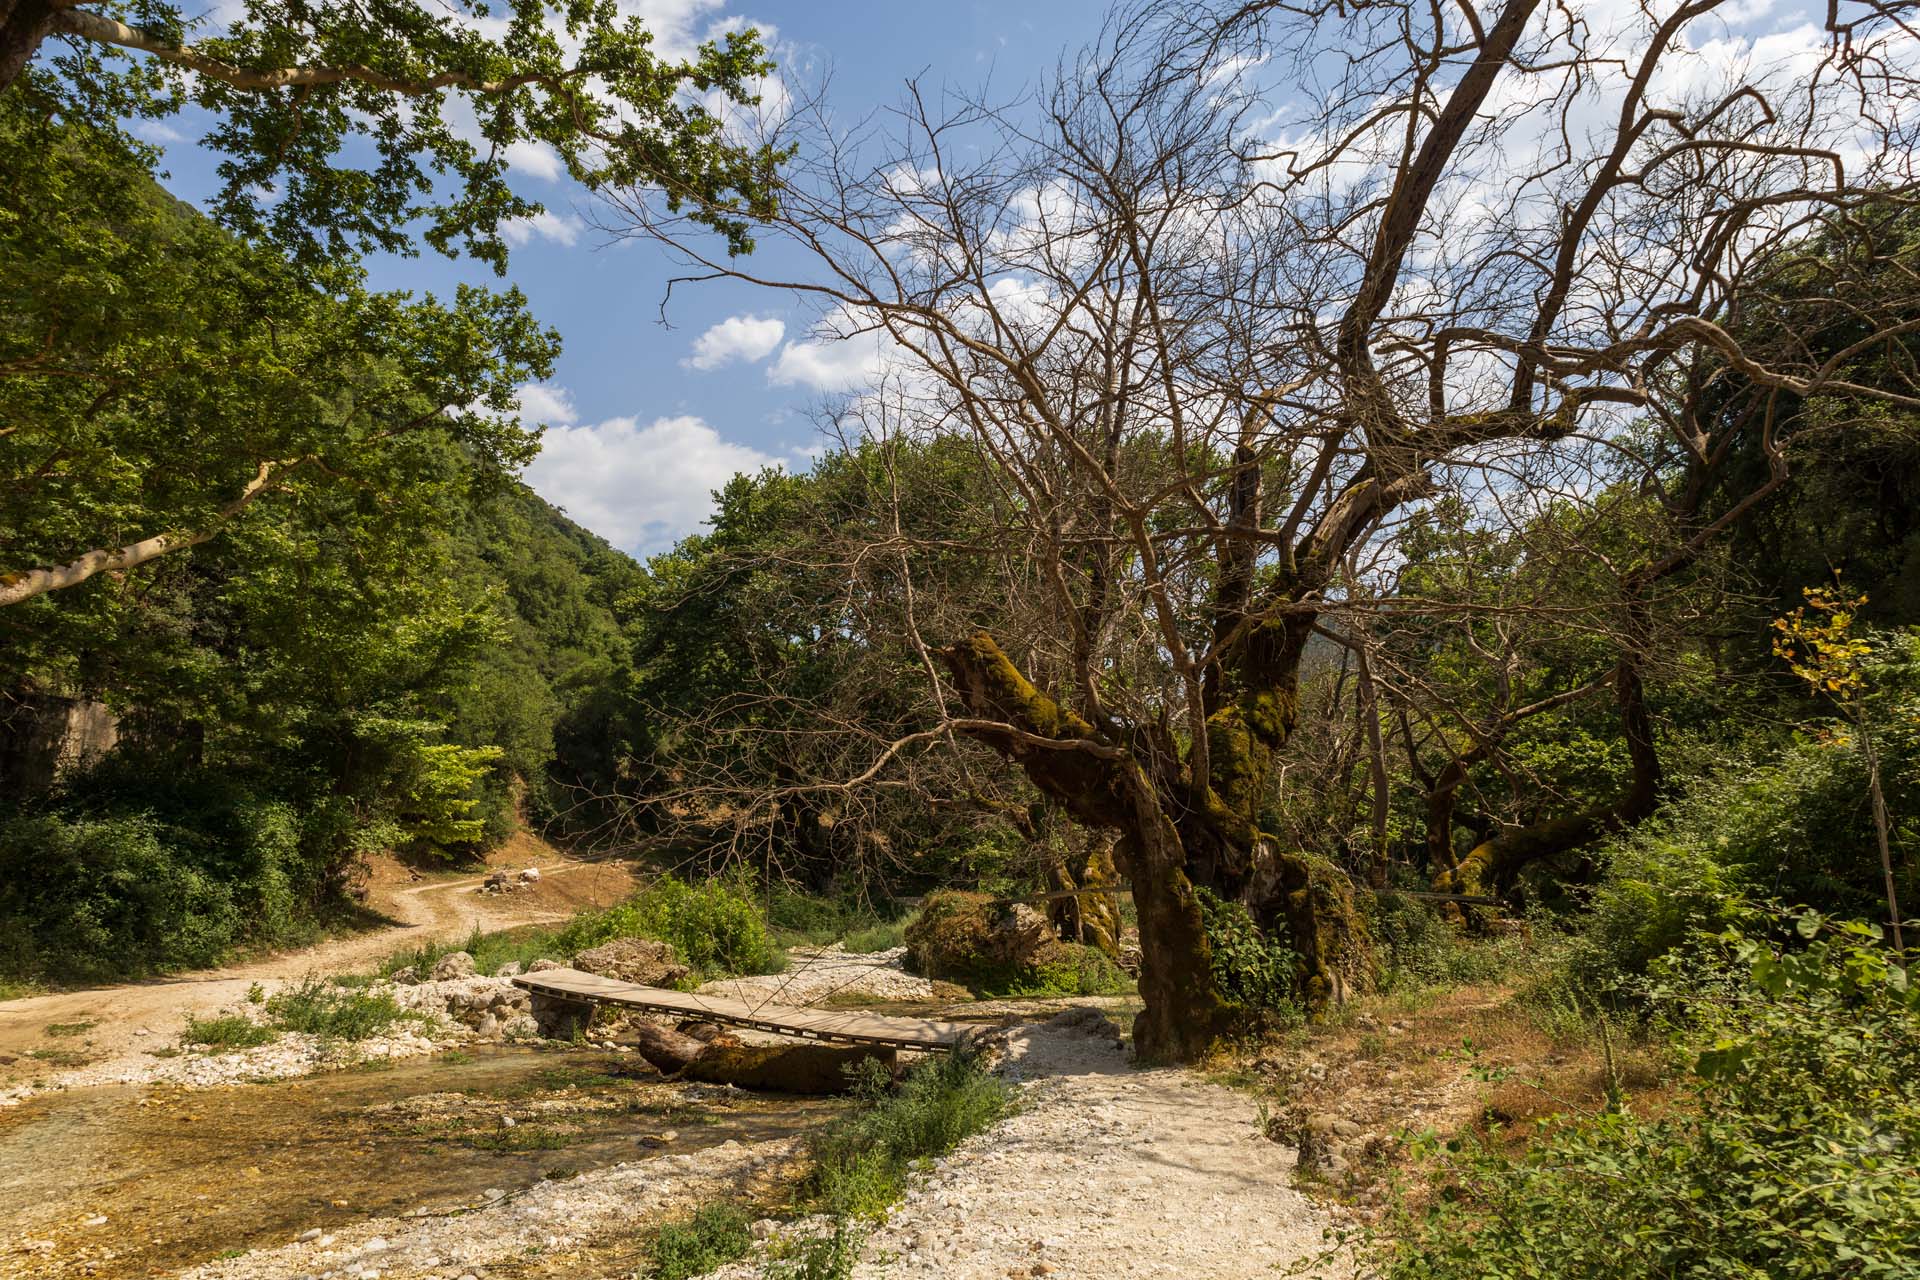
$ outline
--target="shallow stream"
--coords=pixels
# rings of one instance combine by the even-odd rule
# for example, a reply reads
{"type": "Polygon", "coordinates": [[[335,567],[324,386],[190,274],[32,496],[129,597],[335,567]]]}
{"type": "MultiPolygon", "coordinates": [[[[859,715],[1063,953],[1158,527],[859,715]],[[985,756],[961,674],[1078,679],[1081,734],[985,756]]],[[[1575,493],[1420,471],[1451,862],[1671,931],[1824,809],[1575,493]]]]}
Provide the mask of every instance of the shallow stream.
{"type": "Polygon", "coordinates": [[[281,1244],[304,1232],[408,1211],[452,1209],[553,1176],[564,1176],[664,1152],[692,1152],[730,1140],[751,1142],[786,1136],[819,1124],[842,1107],[837,1101],[754,1094],[718,1086],[668,1083],[635,1055],[594,1051],[495,1047],[289,1081],[200,1090],[112,1087],[45,1096],[0,1113],[0,1270],[11,1276],[151,1276],[249,1248],[281,1244]]]}

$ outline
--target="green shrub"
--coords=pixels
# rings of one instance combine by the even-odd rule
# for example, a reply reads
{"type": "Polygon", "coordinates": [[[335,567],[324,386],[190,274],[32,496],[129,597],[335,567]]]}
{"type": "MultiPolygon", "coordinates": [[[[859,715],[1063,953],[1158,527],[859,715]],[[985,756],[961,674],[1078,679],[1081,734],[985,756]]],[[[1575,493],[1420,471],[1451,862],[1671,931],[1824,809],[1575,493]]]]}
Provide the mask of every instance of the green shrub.
{"type": "Polygon", "coordinates": [[[1567,958],[1567,974],[1575,988],[1597,1003],[1622,984],[1645,974],[1652,963],[1696,932],[1719,930],[1739,911],[1747,873],[1728,862],[1724,846],[1692,832],[1677,835],[1671,827],[1641,832],[1613,844],[1605,874],[1594,895],[1591,909],[1567,958]]]}
{"type": "Polygon", "coordinates": [[[648,1274],[653,1280],[684,1280],[704,1274],[744,1256],[753,1243],[748,1212],[729,1201],[705,1205],[687,1222],[662,1226],[653,1235],[648,1248],[651,1264],[648,1274]]]}
{"type": "Polygon", "coordinates": [[[636,936],[671,942],[680,960],[704,975],[779,973],[785,966],[785,958],[769,937],[765,918],[747,887],[736,881],[714,879],[690,885],[671,875],[662,877],[625,903],[604,911],[580,916],[559,931],[555,940],[568,955],[619,937],[636,936]]]}
{"type": "Polygon", "coordinates": [[[274,1028],[256,1023],[243,1015],[236,1014],[204,1020],[189,1014],[182,1038],[185,1043],[218,1053],[247,1049],[268,1043],[278,1037],[274,1028]]]}
{"type": "Polygon", "coordinates": [[[963,1047],[917,1064],[896,1087],[885,1067],[869,1060],[855,1082],[855,1110],[828,1125],[809,1143],[815,1166],[807,1190],[816,1205],[841,1218],[878,1218],[900,1195],[907,1170],[915,1160],[942,1155],[1005,1115],[1012,1101],[1006,1082],[986,1071],[977,1054],[963,1047]]]}
{"type": "Polygon", "coordinates": [[[0,820],[0,967],[17,976],[97,981],[173,968],[216,964],[242,934],[243,919],[232,889],[182,854],[169,828],[146,816],[77,819],[54,813],[0,820]]]}
{"type": "Polygon", "coordinates": [[[1667,1014],[1686,1018],[1678,1037],[1693,1055],[1692,1097],[1653,1119],[1622,1111],[1542,1130],[1523,1154],[1509,1157],[1490,1145],[1470,1144],[1440,1164],[1441,1195],[1421,1214],[1403,1214],[1378,1249],[1382,1272],[1393,1280],[1465,1280],[1487,1276],[1635,1280],[1653,1277],[1894,1277],[1920,1274],[1920,987],[1910,987],[1870,925],[1832,923],[1807,913],[1790,942],[1766,944],[1728,932],[1659,967],[1647,997],[1667,1014]]]}
{"type": "Polygon", "coordinates": [[[400,1020],[418,1019],[421,1015],[402,1009],[390,995],[373,995],[364,991],[342,988],[324,979],[309,976],[298,984],[266,999],[266,1010],[281,1029],[354,1042],[378,1034],[400,1020]]]}
{"type": "Polygon", "coordinates": [[[1222,996],[1256,1019],[1294,1026],[1304,1021],[1304,1011],[1297,999],[1299,958],[1283,941],[1265,938],[1242,903],[1223,899],[1204,887],[1197,889],[1210,953],[1213,982],[1222,996]]]}
{"type": "Polygon", "coordinates": [[[409,966],[425,977],[441,957],[463,949],[474,958],[476,971],[490,975],[511,960],[525,966],[542,957],[568,961],[582,951],[628,936],[671,942],[679,958],[695,970],[694,978],[779,972],[786,968],[786,956],[770,940],[764,918],[749,892],[737,882],[717,880],[690,886],[669,875],[610,909],[584,911],[559,926],[530,926],[484,934],[476,929],[464,942],[432,941],[390,956],[379,968],[384,976],[409,966]]]}
{"type": "Polygon", "coordinates": [[[1380,988],[1386,992],[1497,981],[1531,960],[1529,953],[1540,949],[1524,937],[1513,935],[1495,939],[1475,937],[1449,923],[1430,904],[1403,894],[1387,892],[1372,896],[1368,909],[1368,921],[1382,965],[1380,988]]]}
{"type": "Polygon", "coordinates": [[[848,1280],[853,1274],[865,1236],[864,1229],[844,1218],[836,1218],[829,1233],[797,1242],[788,1255],[770,1259],[762,1271],[765,1280],[848,1280]]]}

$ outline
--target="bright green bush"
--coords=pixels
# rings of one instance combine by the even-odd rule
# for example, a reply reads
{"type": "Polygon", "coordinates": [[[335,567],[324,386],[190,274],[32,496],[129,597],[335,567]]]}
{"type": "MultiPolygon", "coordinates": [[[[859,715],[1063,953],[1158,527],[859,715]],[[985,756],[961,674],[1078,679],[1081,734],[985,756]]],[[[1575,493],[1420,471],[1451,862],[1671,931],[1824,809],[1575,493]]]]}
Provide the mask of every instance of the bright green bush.
{"type": "Polygon", "coordinates": [[[1836,924],[1807,913],[1790,939],[1764,942],[1728,932],[1660,966],[1646,995],[1657,1007],[1688,1019],[1679,1037],[1693,1055],[1692,1097],[1651,1119],[1623,1111],[1542,1130],[1523,1154],[1512,1158],[1489,1146],[1469,1144],[1441,1162],[1442,1193],[1424,1213],[1404,1215],[1379,1246],[1381,1269],[1392,1280],[1479,1280],[1484,1277],[1603,1280],[1745,1277],[1789,1280],[1920,1275],[1920,990],[1892,965],[1873,925],[1836,924]]]}
{"type": "Polygon", "coordinates": [[[1213,983],[1222,997],[1257,1019],[1291,1026],[1304,1021],[1304,1011],[1295,996],[1298,987],[1299,958],[1285,942],[1265,937],[1245,906],[1237,901],[1225,900],[1204,887],[1197,888],[1210,953],[1213,983]]]}
{"type": "Polygon", "coordinates": [[[557,935],[568,955],[617,937],[638,935],[672,943],[680,960],[705,975],[771,973],[785,968],[785,957],[770,940],[764,915],[748,887],[736,881],[716,879],[690,884],[668,874],[623,903],[604,912],[579,917],[557,935]]]}
{"type": "Polygon", "coordinates": [[[380,1033],[397,1022],[420,1017],[401,1008],[390,995],[375,995],[362,991],[343,988],[321,978],[311,977],[266,999],[266,1010],[278,1028],[334,1039],[358,1041],[380,1033]]]}

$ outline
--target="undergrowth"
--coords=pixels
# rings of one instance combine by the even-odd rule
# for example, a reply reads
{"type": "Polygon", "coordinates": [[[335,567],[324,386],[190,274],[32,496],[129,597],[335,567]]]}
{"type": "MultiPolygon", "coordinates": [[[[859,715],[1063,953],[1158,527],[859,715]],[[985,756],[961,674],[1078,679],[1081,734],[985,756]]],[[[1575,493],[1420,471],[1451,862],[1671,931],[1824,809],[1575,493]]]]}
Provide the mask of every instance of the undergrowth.
{"type": "Polygon", "coordinates": [[[1643,993],[1652,1023],[1665,1025],[1693,1064],[1684,1102],[1644,1116],[1618,1095],[1599,1113],[1544,1122],[1524,1150],[1469,1137],[1433,1152],[1435,1195],[1425,1207],[1403,1207],[1374,1246],[1382,1274],[1392,1280],[1467,1280],[1491,1275],[1636,1280],[1642,1277],[1894,1277],[1920,1274],[1920,987],[1911,987],[1870,924],[1836,923],[1807,912],[1787,936],[1709,935],[1657,966],[1643,993]]]}
{"type": "Polygon", "coordinates": [[[687,1222],[667,1224],[655,1231],[648,1247],[651,1280],[689,1280],[734,1261],[746,1254],[752,1245],[749,1216],[746,1210],[729,1200],[704,1205],[687,1222]]]}
{"type": "Polygon", "coordinates": [[[187,1017],[183,1042],[213,1053],[224,1053],[256,1047],[271,1042],[278,1034],[275,1029],[255,1022],[243,1015],[236,1014],[204,1019],[191,1015],[187,1017]]]}
{"type": "Polygon", "coordinates": [[[877,1219],[901,1195],[907,1173],[916,1162],[948,1153],[963,1139],[1000,1119],[1011,1106],[1011,1092],[1006,1083],[986,1070],[978,1054],[963,1047],[918,1064],[895,1086],[886,1068],[871,1059],[862,1064],[854,1082],[855,1109],[826,1127],[809,1143],[814,1167],[805,1191],[812,1206],[846,1219],[877,1219]]]}
{"type": "Polygon", "coordinates": [[[328,1039],[358,1041],[376,1035],[400,1021],[420,1019],[422,1015],[401,1008],[390,995],[376,995],[337,986],[326,979],[312,976],[266,999],[265,1009],[275,1025],[284,1030],[311,1034],[328,1039]]]}

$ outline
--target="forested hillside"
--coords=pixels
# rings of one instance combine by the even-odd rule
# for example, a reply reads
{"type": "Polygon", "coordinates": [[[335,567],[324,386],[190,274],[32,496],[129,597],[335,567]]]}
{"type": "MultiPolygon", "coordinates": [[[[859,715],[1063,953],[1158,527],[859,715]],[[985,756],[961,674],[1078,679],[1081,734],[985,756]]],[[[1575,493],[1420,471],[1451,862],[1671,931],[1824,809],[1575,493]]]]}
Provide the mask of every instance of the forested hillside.
{"type": "Polygon", "coordinates": [[[627,661],[615,605],[640,579],[637,565],[539,500],[513,473],[537,445],[511,414],[514,384],[546,367],[555,345],[513,294],[463,291],[453,305],[365,291],[350,264],[305,279],[272,247],[252,247],[162,191],[139,144],[60,116],[32,81],[0,97],[0,142],[13,183],[0,216],[9,361],[0,394],[9,429],[0,436],[0,541],[10,565],[50,564],[92,547],[54,591],[14,573],[4,589],[22,596],[0,613],[0,781],[10,801],[0,825],[0,963],[12,977],[99,977],[210,962],[237,945],[297,942],[340,908],[360,857],[381,849],[427,859],[463,857],[500,839],[519,817],[542,823],[570,803],[572,783],[611,775],[622,730],[607,702],[627,661]]]}

